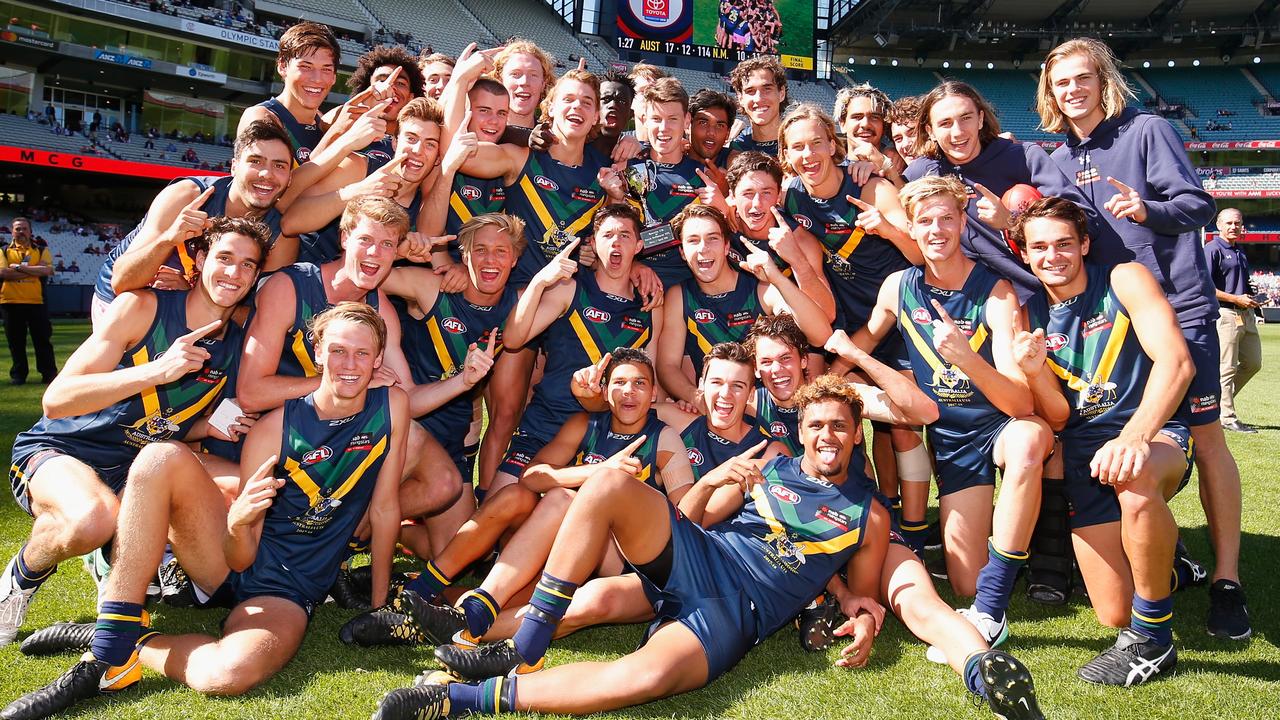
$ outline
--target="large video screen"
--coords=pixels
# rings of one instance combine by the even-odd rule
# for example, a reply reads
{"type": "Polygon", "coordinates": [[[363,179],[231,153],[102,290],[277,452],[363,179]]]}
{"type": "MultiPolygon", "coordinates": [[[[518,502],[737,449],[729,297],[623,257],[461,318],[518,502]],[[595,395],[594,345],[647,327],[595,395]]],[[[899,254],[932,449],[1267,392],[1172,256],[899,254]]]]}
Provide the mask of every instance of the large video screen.
{"type": "Polygon", "coordinates": [[[754,55],[763,54],[778,55],[784,67],[811,71],[814,67],[815,0],[617,0],[618,48],[625,50],[738,62],[754,55]]]}

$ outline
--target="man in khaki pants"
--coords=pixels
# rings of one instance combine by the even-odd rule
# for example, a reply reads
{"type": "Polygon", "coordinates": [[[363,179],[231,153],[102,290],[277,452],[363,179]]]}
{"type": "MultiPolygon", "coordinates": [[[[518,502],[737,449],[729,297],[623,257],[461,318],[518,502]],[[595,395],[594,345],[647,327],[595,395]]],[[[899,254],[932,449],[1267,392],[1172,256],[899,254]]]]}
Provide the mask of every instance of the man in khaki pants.
{"type": "Polygon", "coordinates": [[[1220,237],[1205,244],[1204,251],[1220,306],[1217,327],[1220,345],[1221,402],[1221,423],[1225,429],[1246,433],[1256,433],[1255,429],[1240,421],[1236,415],[1235,396],[1261,368],[1262,356],[1254,309],[1260,306],[1250,293],[1249,284],[1250,269],[1244,251],[1236,245],[1244,230],[1243,215],[1238,209],[1228,208],[1221,211],[1216,219],[1220,237]]]}

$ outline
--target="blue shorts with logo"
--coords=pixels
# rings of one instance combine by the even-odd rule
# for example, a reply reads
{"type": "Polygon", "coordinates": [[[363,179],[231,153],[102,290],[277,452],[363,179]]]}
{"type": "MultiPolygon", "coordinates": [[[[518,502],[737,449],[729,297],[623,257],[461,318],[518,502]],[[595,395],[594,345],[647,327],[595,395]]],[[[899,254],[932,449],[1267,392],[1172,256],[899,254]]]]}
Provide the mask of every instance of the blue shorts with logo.
{"type": "Polygon", "coordinates": [[[936,425],[926,427],[926,436],[935,458],[935,470],[940,496],[982,485],[994,485],[996,468],[993,458],[994,444],[999,434],[1013,419],[997,413],[989,420],[976,427],[957,431],[951,428],[939,430],[936,425]]]}
{"type": "Polygon", "coordinates": [[[690,629],[702,645],[708,661],[708,683],[735,666],[759,640],[756,636],[755,609],[740,581],[744,574],[740,565],[718,544],[710,533],[681,515],[673,507],[669,507],[672,555],[671,569],[664,585],[660,587],[642,572],[638,573],[646,594],[655,611],[655,619],[647,630],[650,636],[665,622],[676,621],[690,629]]]}
{"type": "Polygon", "coordinates": [[[96,465],[83,459],[69,454],[59,447],[37,441],[18,441],[13,448],[11,466],[9,476],[12,494],[16,502],[28,515],[32,515],[31,504],[29,493],[29,481],[46,461],[58,456],[68,456],[90,467],[104,485],[117,495],[123,490],[130,466],[126,464],[112,465],[96,465]]]}
{"type": "MultiPolygon", "coordinates": [[[[1121,511],[1115,488],[1101,483],[1091,476],[1090,464],[1097,451],[1115,435],[1108,434],[1091,438],[1081,438],[1063,437],[1064,484],[1068,500],[1070,525],[1074,529],[1121,521],[1121,511]]],[[[1188,427],[1178,419],[1170,420],[1158,433],[1173,439],[1186,456],[1187,465],[1177,492],[1187,485],[1194,465],[1194,444],[1188,427]]]]}
{"type": "Polygon", "coordinates": [[[1220,418],[1219,396],[1221,391],[1220,370],[1220,345],[1214,320],[1199,324],[1181,327],[1195,371],[1190,383],[1181,408],[1174,417],[1193,427],[1218,422],[1220,418]]]}
{"type": "Polygon", "coordinates": [[[244,572],[230,572],[224,581],[206,600],[197,602],[197,606],[203,608],[233,608],[255,597],[277,597],[291,602],[301,607],[310,621],[317,603],[286,583],[258,577],[252,566],[244,572]]]}

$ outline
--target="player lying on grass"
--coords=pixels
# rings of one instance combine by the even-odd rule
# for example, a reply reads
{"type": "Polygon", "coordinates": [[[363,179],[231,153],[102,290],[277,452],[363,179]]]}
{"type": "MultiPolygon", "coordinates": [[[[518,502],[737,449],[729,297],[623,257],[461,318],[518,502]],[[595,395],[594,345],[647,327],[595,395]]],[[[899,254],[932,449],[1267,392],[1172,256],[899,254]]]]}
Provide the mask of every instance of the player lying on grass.
{"type": "Polygon", "coordinates": [[[1032,333],[1019,332],[1012,353],[1030,381],[1038,411],[1062,436],[1065,486],[1072,510],[1070,519],[1076,555],[1097,618],[1105,625],[1121,628],[1117,642],[1079,670],[1080,677],[1092,683],[1131,686],[1170,672],[1177,662],[1172,635],[1172,590],[1187,579],[1173,574],[1177,526],[1166,502],[1189,480],[1193,444],[1188,426],[1175,415],[1195,368],[1165,292],[1146,268],[1138,262],[1107,266],[1086,261],[1090,245],[1085,214],[1069,200],[1049,197],[1034,202],[1018,219],[1011,234],[1044,290],[1027,302],[1032,333]]]}
{"type": "Polygon", "coordinates": [[[299,648],[313,608],[324,599],[346,554],[347,541],[367,510],[372,529],[374,600],[385,598],[400,517],[397,495],[409,421],[407,395],[397,388],[369,388],[385,348],[386,328],[376,311],[364,303],[345,302],[316,316],[312,323],[322,375],[318,389],[263,416],[247,434],[241,467],[242,487],[229,509],[195,453],[179,442],[151,444],[134,464],[121,506],[112,571],[99,610],[89,654],[53,683],[14,701],[0,715],[7,719],[47,717],[100,694],[120,691],[139,683],[142,664],[206,694],[235,695],[248,691],[279,671],[299,648]],[[141,617],[146,588],[168,537],[202,604],[233,606],[220,638],[203,635],[166,636],[144,628],[141,617]]]}
{"type": "MultiPolygon", "coordinates": [[[[14,441],[10,479],[15,500],[34,519],[30,537],[8,564],[0,580],[0,646],[12,642],[25,619],[27,608],[37,590],[55,571],[59,562],[95,550],[109,541],[115,531],[119,500],[132,462],[147,444],[169,440],[198,440],[210,433],[206,418],[224,392],[240,356],[243,317],[232,317],[253,287],[266,252],[269,229],[253,220],[222,218],[192,244],[198,275],[191,291],[135,290],[118,295],[91,336],[72,355],[43,397],[44,417],[14,441]]],[[[231,465],[218,457],[204,456],[212,474],[239,479],[231,465]]],[[[244,417],[231,429],[241,433],[252,421],[244,417]]]]}
{"type": "MultiPolygon", "coordinates": [[[[428,563],[420,577],[389,605],[353,619],[342,629],[342,640],[366,645],[426,642],[434,646],[456,641],[474,646],[480,637],[509,638],[515,611],[523,602],[502,614],[503,609],[537,579],[565,513],[581,486],[603,468],[621,469],[664,493],[677,505],[694,481],[685,448],[678,433],[661,421],[653,407],[656,391],[651,360],[641,351],[621,347],[592,368],[603,373],[606,411],[574,414],[552,440],[537,453],[519,481],[490,495],[460,533],[428,563]],[[513,530],[493,568],[478,588],[464,594],[456,607],[436,605],[444,591],[467,566],[489,553],[499,539],[513,530]]],[[[595,574],[614,577],[624,571],[620,556],[610,551],[595,574]]]]}
{"type": "MultiPolygon", "coordinates": [[[[733,472],[706,474],[684,497],[692,516],[679,515],[663,496],[624,473],[606,470],[590,479],[574,501],[514,641],[471,651],[466,674],[480,683],[448,682],[444,674],[430,675],[422,685],[394,691],[384,699],[373,718],[430,718],[524,710],[576,714],[611,710],[697,689],[729,670],[754,646],[793,617],[840,568],[847,568],[851,594],[864,598],[876,596],[889,539],[889,515],[870,495],[871,480],[849,461],[862,432],[856,391],[836,377],[824,376],[800,391],[802,458],[777,457],[762,468],[740,461],[733,472]],[[610,663],[578,663],[541,670],[546,649],[579,583],[584,581],[612,542],[637,569],[650,599],[662,605],[642,648],[610,663]],[[702,517],[712,500],[727,503],[715,516],[702,517]],[[708,531],[693,521],[697,519],[712,525],[708,531]]],[[[978,653],[972,688],[986,692],[995,711],[1005,717],[1038,717],[1029,675],[1016,660],[996,650],[978,653]]],[[[843,665],[862,666],[867,662],[876,629],[874,613],[857,611],[850,602],[853,618],[840,630],[853,638],[842,659],[843,665]]]]}

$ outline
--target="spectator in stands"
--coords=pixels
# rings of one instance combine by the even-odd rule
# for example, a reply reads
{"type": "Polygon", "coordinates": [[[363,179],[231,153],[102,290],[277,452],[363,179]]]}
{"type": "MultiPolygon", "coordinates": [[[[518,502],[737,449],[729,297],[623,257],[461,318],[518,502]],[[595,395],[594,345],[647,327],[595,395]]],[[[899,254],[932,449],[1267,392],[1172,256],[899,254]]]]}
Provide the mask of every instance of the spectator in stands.
{"type": "Polygon", "coordinates": [[[54,273],[49,251],[33,246],[30,221],[22,216],[13,220],[11,241],[0,257],[0,308],[3,314],[5,333],[12,359],[9,382],[14,385],[25,384],[29,372],[26,339],[29,332],[34,346],[37,369],[47,385],[58,373],[51,341],[52,332],[44,295],[43,280],[54,273]]]}
{"type": "Polygon", "coordinates": [[[164,150],[168,153],[173,153],[178,152],[178,148],[176,144],[171,140],[166,146],[164,150]]]}
{"type": "Polygon", "coordinates": [[[199,162],[199,159],[194,149],[195,148],[188,147],[181,157],[183,162],[192,163],[194,164],[199,162]]]}
{"type": "Polygon", "coordinates": [[[44,113],[48,123],[51,125],[56,125],[55,109],[50,103],[46,103],[44,113]]]}
{"type": "Polygon", "coordinates": [[[80,268],[77,261],[73,259],[70,265],[67,269],[67,272],[76,273],[80,272],[80,268]]]}
{"type": "Polygon", "coordinates": [[[1262,362],[1261,344],[1254,309],[1260,306],[1249,287],[1250,267],[1245,253],[1237,244],[1244,233],[1243,215],[1239,209],[1225,208],[1217,215],[1218,237],[1204,245],[1204,253],[1215,288],[1219,307],[1217,332],[1220,344],[1221,408],[1221,423],[1225,429],[1245,433],[1256,433],[1255,429],[1239,420],[1236,413],[1235,397],[1260,369],[1262,362]]]}
{"type": "Polygon", "coordinates": [[[55,262],[55,272],[66,272],[66,265],[59,255],[59,259],[55,262]]]}

